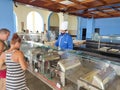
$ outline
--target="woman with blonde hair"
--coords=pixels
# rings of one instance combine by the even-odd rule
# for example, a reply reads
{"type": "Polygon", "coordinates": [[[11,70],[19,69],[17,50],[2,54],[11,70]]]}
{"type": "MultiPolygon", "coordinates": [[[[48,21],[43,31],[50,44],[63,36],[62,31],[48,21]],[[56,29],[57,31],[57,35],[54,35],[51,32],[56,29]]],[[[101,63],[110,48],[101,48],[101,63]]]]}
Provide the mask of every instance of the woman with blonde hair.
{"type": "Polygon", "coordinates": [[[2,54],[0,57],[0,68],[5,61],[5,63],[7,68],[6,81],[6,90],[27,90],[25,76],[25,72],[24,72],[27,68],[27,64],[25,60],[24,61],[24,56],[22,51],[19,50],[21,44],[21,40],[19,36],[17,34],[16,32],[15,35],[14,33],[11,41],[10,44],[10,49],[6,51],[3,53],[2,54]]]}

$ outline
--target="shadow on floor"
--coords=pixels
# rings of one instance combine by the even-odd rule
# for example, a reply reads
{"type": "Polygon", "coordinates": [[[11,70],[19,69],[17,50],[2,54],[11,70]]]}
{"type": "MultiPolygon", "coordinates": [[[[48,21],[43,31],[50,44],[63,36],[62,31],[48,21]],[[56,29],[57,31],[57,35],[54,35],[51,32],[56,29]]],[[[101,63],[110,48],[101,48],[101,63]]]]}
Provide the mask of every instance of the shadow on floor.
{"type": "Polygon", "coordinates": [[[39,79],[33,75],[28,71],[26,71],[26,76],[27,86],[28,86],[30,90],[52,90],[52,89],[39,79]]]}

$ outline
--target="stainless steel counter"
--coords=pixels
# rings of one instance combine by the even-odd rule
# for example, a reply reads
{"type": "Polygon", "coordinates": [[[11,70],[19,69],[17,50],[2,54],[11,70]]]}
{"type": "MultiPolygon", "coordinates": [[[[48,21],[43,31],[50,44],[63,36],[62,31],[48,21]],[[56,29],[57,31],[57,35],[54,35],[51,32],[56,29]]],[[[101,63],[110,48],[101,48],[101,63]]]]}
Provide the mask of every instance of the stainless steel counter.
{"type": "Polygon", "coordinates": [[[120,90],[119,86],[120,84],[120,62],[110,61],[109,58],[104,58],[100,56],[98,56],[94,53],[83,51],[73,51],[75,50],[67,51],[63,51],[67,58],[66,59],[62,59],[57,50],[47,47],[43,45],[42,46],[38,44],[30,43],[31,42],[28,43],[28,42],[24,44],[22,48],[24,52],[27,57],[29,62],[28,62],[30,66],[28,70],[34,75],[40,79],[44,82],[54,90],[80,90],[80,88],[84,88],[87,90],[120,90]],[[27,46],[26,44],[29,43],[27,44],[32,46],[29,47],[25,47],[27,46]],[[29,51],[27,50],[28,48],[29,50],[29,51]]]}

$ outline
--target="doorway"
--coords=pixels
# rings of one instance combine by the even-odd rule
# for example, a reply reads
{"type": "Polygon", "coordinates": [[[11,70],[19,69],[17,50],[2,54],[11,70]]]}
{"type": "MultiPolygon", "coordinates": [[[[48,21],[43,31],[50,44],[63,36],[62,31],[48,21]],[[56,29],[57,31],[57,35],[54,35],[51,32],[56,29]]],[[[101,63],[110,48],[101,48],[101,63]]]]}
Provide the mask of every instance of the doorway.
{"type": "Polygon", "coordinates": [[[48,41],[52,41],[53,40],[54,42],[55,38],[56,40],[59,35],[59,17],[57,13],[51,13],[48,20],[48,27],[50,34],[50,40],[48,41]]]}
{"type": "Polygon", "coordinates": [[[94,33],[96,33],[100,34],[100,28],[95,28],[94,33]]]}
{"type": "Polygon", "coordinates": [[[82,31],[82,40],[86,40],[86,33],[87,29],[85,28],[83,28],[82,31]]]}

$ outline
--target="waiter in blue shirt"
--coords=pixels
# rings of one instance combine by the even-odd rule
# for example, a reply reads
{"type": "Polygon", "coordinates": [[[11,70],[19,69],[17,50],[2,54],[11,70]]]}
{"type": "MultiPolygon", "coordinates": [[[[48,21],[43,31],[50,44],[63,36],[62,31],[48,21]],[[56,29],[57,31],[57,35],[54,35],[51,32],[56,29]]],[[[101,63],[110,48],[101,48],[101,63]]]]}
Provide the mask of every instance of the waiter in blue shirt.
{"type": "Polygon", "coordinates": [[[68,22],[66,21],[64,21],[61,26],[60,29],[61,34],[59,35],[58,39],[55,44],[55,46],[57,46],[59,50],[64,50],[68,49],[72,50],[73,48],[73,41],[71,36],[67,33],[66,33],[68,25],[68,22]]]}

